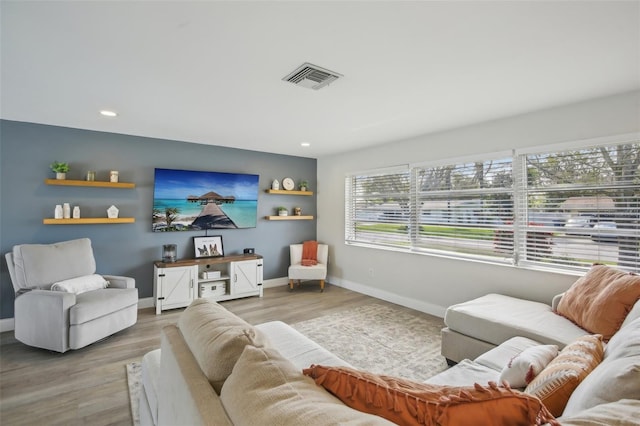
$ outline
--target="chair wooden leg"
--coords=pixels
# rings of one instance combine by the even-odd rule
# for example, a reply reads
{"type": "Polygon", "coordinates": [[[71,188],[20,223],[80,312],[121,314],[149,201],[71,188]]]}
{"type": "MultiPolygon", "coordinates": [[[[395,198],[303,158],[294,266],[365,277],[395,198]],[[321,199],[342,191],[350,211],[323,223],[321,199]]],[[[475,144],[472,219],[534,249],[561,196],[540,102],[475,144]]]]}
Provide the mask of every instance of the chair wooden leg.
{"type": "Polygon", "coordinates": [[[321,292],[323,292],[324,291],[325,281],[326,280],[320,280],[320,284],[321,292]]]}
{"type": "Polygon", "coordinates": [[[293,288],[294,283],[293,279],[290,279],[289,282],[289,289],[290,291],[294,289],[293,288]]]}

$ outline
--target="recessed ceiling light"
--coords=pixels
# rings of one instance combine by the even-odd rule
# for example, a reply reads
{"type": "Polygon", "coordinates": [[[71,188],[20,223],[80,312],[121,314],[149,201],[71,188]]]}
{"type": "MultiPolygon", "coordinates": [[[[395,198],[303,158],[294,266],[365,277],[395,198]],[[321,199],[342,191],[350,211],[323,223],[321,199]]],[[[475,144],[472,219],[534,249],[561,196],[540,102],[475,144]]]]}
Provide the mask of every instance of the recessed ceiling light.
{"type": "Polygon", "coordinates": [[[307,142],[302,142],[301,145],[303,147],[309,147],[311,144],[307,142]]]}
{"type": "Polygon", "coordinates": [[[117,113],[113,111],[107,110],[101,110],[100,113],[101,115],[109,117],[116,117],[117,115],[117,113]]]}

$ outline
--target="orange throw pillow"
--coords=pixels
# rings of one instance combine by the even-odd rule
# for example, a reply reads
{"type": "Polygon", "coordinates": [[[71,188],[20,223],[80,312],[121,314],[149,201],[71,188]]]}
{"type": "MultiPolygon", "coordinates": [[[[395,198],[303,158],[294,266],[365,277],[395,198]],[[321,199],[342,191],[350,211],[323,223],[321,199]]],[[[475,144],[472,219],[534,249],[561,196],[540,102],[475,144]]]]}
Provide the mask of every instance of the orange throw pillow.
{"type": "Polygon", "coordinates": [[[557,308],[557,313],[567,318],[589,332],[595,334],[602,334],[606,342],[617,332],[632,307],[640,298],[640,276],[633,273],[620,271],[605,265],[595,264],[586,274],[575,282],[564,294],[557,308]]]}
{"type": "Polygon", "coordinates": [[[551,361],[526,387],[524,392],[535,396],[541,400],[545,407],[556,417],[561,416],[567,403],[573,392],[580,383],[591,371],[595,369],[602,360],[604,355],[604,347],[601,335],[587,335],[577,339],[565,347],[556,358],[551,361]]]}
{"type": "Polygon", "coordinates": [[[491,381],[487,387],[479,385],[459,387],[423,384],[404,379],[378,375],[345,367],[333,367],[314,365],[303,370],[304,374],[313,378],[317,384],[322,386],[348,406],[357,410],[379,416],[400,425],[488,425],[497,426],[540,425],[548,422],[554,425],[558,424],[539,399],[507,387],[498,386],[491,381]]]}
{"type": "Polygon", "coordinates": [[[317,265],[317,257],[318,241],[303,241],[303,247],[301,264],[304,266],[310,266],[317,265]]]}

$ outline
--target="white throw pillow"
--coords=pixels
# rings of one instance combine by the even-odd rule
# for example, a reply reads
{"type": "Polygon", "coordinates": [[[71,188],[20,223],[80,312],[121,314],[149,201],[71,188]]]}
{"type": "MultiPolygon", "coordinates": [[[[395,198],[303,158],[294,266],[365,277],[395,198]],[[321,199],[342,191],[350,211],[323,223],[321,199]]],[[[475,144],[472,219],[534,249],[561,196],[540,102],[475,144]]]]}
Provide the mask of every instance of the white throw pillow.
{"type": "Polygon", "coordinates": [[[558,354],[558,346],[554,345],[538,345],[526,349],[511,359],[502,371],[499,379],[500,383],[506,382],[513,388],[522,388],[527,386],[558,354]]]}
{"type": "Polygon", "coordinates": [[[79,294],[89,291],[106,288],[108,286],[109,282],[100,275],[94,274],[79,277],[54,283],[51,287],[51,290],[79,294]]]}

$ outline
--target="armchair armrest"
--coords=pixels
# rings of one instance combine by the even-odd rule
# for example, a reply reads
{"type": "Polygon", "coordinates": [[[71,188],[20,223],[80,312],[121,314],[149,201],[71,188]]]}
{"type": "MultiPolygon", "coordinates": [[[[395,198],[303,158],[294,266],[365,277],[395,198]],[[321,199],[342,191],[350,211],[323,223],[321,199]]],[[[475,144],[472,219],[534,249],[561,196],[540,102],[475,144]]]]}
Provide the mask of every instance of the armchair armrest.
{"type": "Polygon", "coordinates": [[[15,297],[15,338],[28,345],[61,352],[68,350],[69,310],[76,302],[76,295],[72,293],[44,290],[32,290],[15,297]]]}
{"type": "Polygon", "coordinates": [[[135,288],[135,279],[130,277],[110,275],[103,275],[104,278],[110,282],[109,287],[118,288],[135,288]]]}

